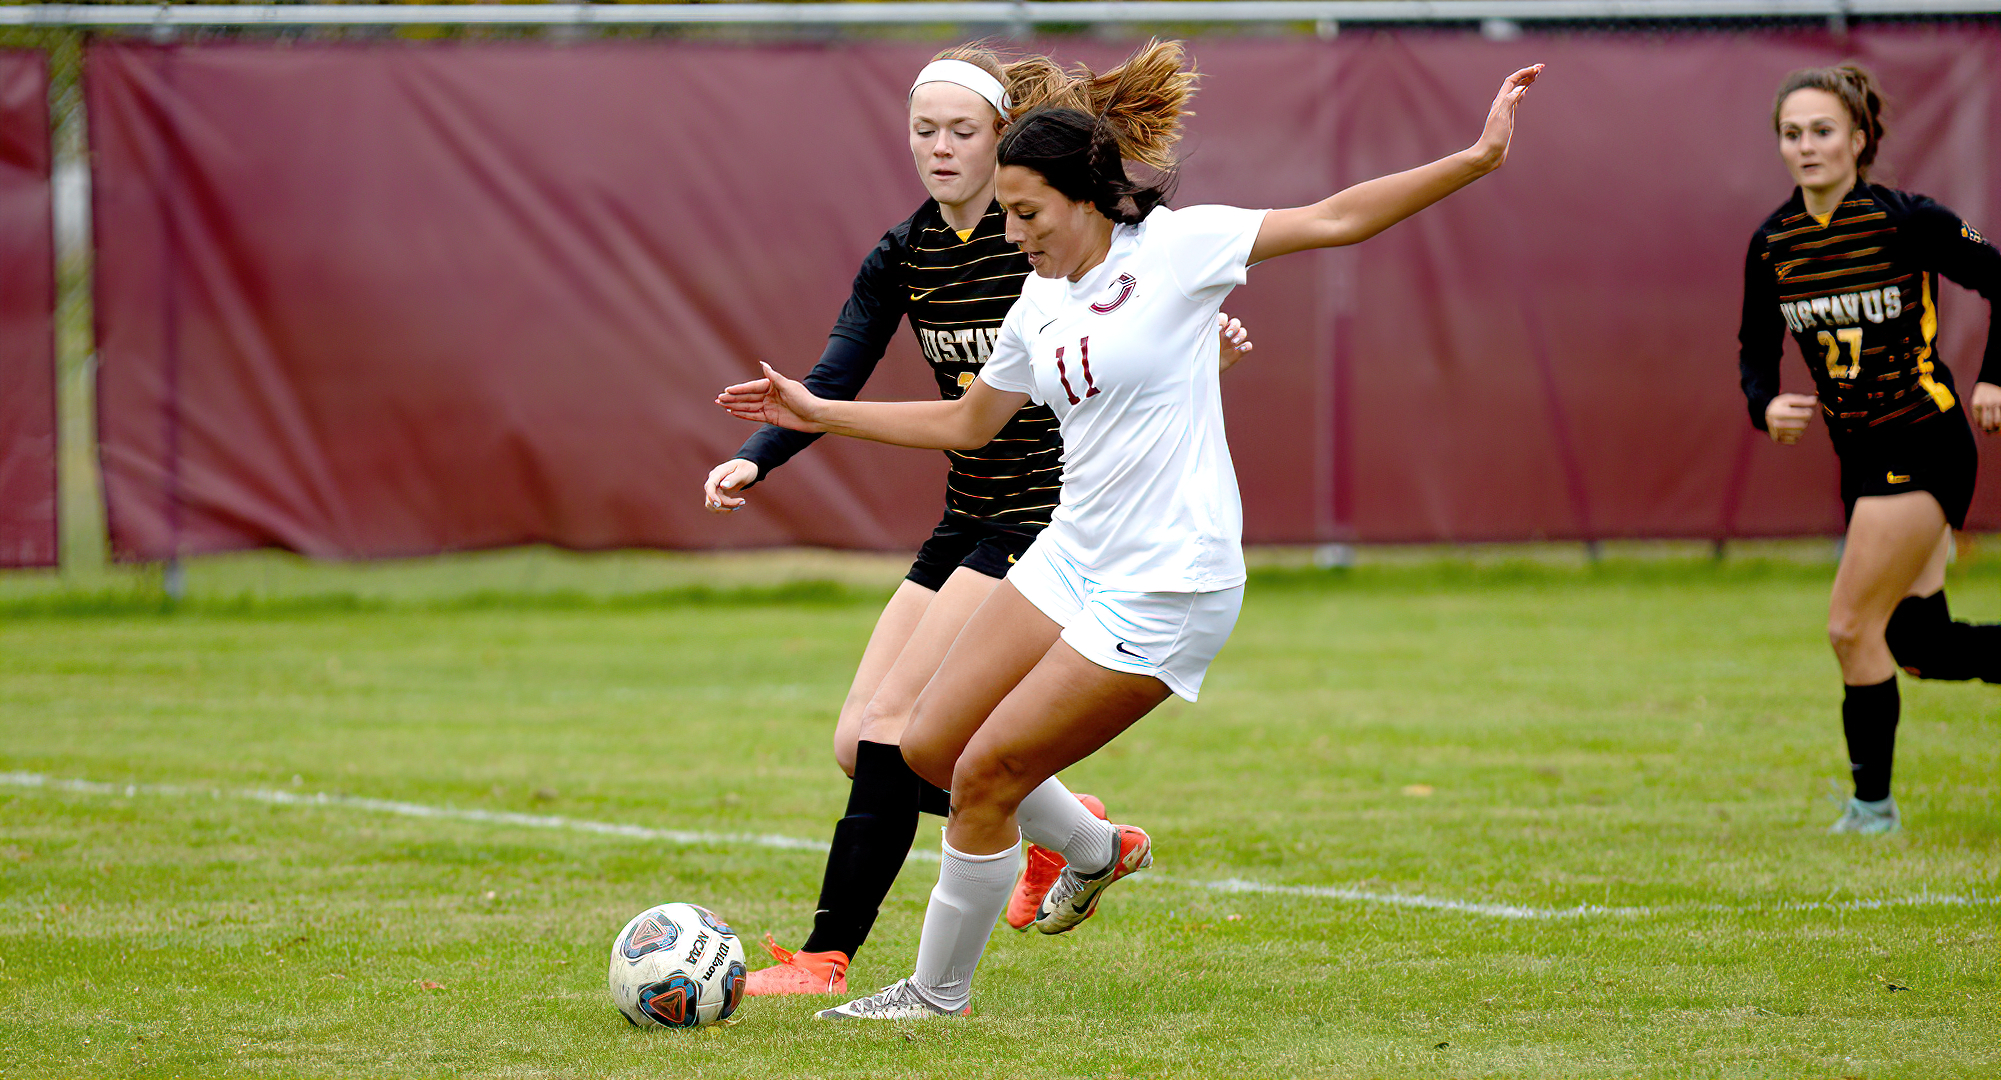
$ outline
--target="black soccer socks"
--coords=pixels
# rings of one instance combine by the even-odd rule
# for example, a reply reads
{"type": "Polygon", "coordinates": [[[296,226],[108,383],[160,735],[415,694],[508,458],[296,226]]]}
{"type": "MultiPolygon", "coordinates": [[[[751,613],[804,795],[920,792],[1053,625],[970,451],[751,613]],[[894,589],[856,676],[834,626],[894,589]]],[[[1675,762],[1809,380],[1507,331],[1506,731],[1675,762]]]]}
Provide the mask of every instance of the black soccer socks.
{"type": "Polygon", "coordinates": [[[1898,665],[1914,676],[1930,679],[1953,680],[1979,679],[1992,683],[2001,683],[2001,625],[1968,623],[1952,620],[1943,590],[1926,597],[1906,597],[1895,609],[1885,631],[1885,639],[1898,665]]]}
{"type": "Polygon", "coordinates": [[[1861,686],[1848,685],[1842,709],[1844,727],[1854,781],[1854,797],[1865,802],[1881,801],[1889,796],[1894,753],[1895,736],[1901,706],[1895,675],[1880,684],[1861,686]]]}
{"type": "Polygon", "coordinates": [[[916,831],[925,782],[905,763],[899,746],[862,741],[857,744],[855,768],[846,813],[835,828],[812,932],[801,950],[805,952],[840,951],[852,959],[871,930],[882,903],[910,851],[916,831]]]}
{"type": "Polygon", "coordinates": [[[950,809],[950,793],[928,782],[920,781],[922,785],[920,796],[920,809],[922,813],[943,817],[949,817],[950,809]]]}

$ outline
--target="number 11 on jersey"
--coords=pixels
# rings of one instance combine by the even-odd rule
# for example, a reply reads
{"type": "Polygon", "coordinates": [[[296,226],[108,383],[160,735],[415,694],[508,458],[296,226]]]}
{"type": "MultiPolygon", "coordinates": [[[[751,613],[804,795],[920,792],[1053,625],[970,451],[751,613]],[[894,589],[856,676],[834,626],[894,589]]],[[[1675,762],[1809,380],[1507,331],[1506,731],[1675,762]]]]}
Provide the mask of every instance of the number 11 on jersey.
{"type": "Polygon", "coordinates": [[[1067,371],[1064,360],[1065,347],[1058,347],[1055,351],[1055,358],[1059,377],[1069,402],[1073,406],[1078,404],[1085,398],[1093,397],[1100,393],[1100,389],[1095,386],[1090,368],[1088,356],[1088,336],[1083,336],[1078,343],[1079,362],[1086,391],[1081,399],[1075,392],[1067,376],[1067,371]]]}

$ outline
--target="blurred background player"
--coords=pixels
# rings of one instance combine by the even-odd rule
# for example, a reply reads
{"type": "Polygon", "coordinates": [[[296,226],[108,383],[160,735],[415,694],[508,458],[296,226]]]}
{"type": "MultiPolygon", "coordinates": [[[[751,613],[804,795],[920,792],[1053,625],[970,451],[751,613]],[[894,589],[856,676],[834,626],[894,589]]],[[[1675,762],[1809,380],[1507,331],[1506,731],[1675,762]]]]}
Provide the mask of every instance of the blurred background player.
{"type": "MultiPolygon", "coordinates": [[[[738,417],[919,447],[978,447],[1030,399],[1047,404],[1058,418],[1064,450],[1061,503],[1047,528],[978,609],[917,703],[902,749],[921,776],[952,790],[952,812],[912,977],[819,1015],[831,1019],[918,1019],[969,1013],[972,976],[1014,879],[1016,810],[1043,796],[1043,781],[1109,742],[1173,693],[1194,701],[1208,666],[1234,627],[1242,599],[1241,509],[1208,342],[1219,306],[1252,264],[1288,253],[1360,242],[1490,172],[1504,162],[1518,103],[1541,68],[1519,70],[1503,84],[1474,147],[1426,166],[1356,185],[1310,206],[1268,212],[1224,206],[1166,209],[1166,182],[1134,183],[1121,160],[1166,157],[1192,82],[1177,44],[1153,44],[1126,64],[1130,73],[1095,111],[1050,106],[1021,117],[1000,140],[997,187],[1008,230],[1034,269],[974,385],[956,401],[881,403],[824,400],[766,367],[766,379],[727,388],[717,401],[738,417]]],[[[1037,929],[1059,934],[1092,915],[1105,886],[1150,864],[1150,840],[1142,830],[1088,820],[1060,851],[1068,861],[1037,912],[1037,929]]]]}
{"type": "MultiPolygon", "coordinates": [[[[747,994],[845,992],[846,975],[912,845],[920,812],[946,814],[948,795],[911,772],[897,747],[911,707],[969,616],[1045,526],[1058,499],[1062,445],[1053,414],[1032,404],[1017,411],[989,444],[973,450],[949,450],[946,514],[876,623],[840,714],[834,741],[837,761],[852,780],[847,811],[835,829],[812,932],[796,953],[765,939],[778,964],[750,973],[747,994]]],[[[819,396],[847,401],[856,398],[906,315],[946,400],[957,398],[972,384],[1029,270],[1028,261],[1003,235],[1005,217],[994,199],[995,146],[1010,111],[1072,86],[1111,85],[1121,73],[1067,72],[1039,55],[1005,63],[990,49],[972,45],[945,50],[920,72],[909,95],[908,134],[918,173],[930,197],[866,256],[823,354],[804,381],[819,396]]],[[[731,513],[746,502],[740,493],[814,441],[817,435],[768,426],[753,434],[734,458],[714,468],[704,485],[707,508],[731,513]]],[[[1008,921],[1024,930],[1063,863],[1061,857],[1032,843],[1008,921]]],[[[1224,319],[1219,364],[1225,369],[1252,348],[1240,324],[1224,319]]],[[[1092,796],[1075,796],[1099,818],[1104,806],[1092,796]]],[[[1060,811],[1053,827],[1067,830],[1074,806],[1060,811]]],[[[1052,779],[1051,796],[1069,804],[1073,797],[1052,779]]]]}
{"type": "MultiPolygon", "coordinates": [[[[1881,95],[1867,71],[1852,65],[1796,71],[1783,82],[1773,109],[1781,155],[1798,187],[1755,233],[1746,258],[1739,372],[1753,423],[1784,446],[1798,442],[1816,412],[1823,414],[1841,464],[1841,493],[1848,520],[1845,544],[1830,599],[1829,634],[1846,688],[1842,714],[1855,791],[1832,832],[1885,834],[1900,826],[1890,782],[1900,706],[1896,668],[1923,678],[2001,681],[2001,627],[1952,621],[1942,588],[1953,528],[1963,528],[1975,481],[1978,451],[1950,372],[1937,354],[1936,278],[1941,274],[1993,301],[2001,291],[2001,254],[1953,212],[1925,197],[1868,183],[1883,131],[1881,95]],[[1790,329],[1818,388],[1817,396],[1778,393],[1782,342],[1790,329]]],[[[1992,330],[1971,402],[1974,418],[1989,432],[2001,426],[2001,341],[1992,330]]]]}

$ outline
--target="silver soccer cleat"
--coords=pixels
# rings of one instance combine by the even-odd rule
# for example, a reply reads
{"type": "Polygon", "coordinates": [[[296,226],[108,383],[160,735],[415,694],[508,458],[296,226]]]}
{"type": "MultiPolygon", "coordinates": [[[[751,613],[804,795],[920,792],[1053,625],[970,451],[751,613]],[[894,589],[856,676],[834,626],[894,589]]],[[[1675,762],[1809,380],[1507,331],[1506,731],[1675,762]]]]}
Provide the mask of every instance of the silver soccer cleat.
{"type": "Polygon", "coordinates": [[[907,978],[867,996],[815,1013],[818,1018],[832,1020],[917,1020],[970,1015],[970,1004],[958,1010],[946,1010],[933,1005],[921,997],[907,978]]]}

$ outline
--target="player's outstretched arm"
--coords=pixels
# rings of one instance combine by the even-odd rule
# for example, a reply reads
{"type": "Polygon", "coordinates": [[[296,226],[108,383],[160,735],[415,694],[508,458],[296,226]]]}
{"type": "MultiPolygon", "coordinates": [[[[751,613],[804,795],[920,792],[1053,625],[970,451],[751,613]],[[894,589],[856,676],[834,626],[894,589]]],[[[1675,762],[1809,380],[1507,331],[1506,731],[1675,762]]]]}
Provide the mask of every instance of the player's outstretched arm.
{"type": "Polygon", "coordinates": [[[1293,252],[1359,243],[1440,200],[1505,163],[1520,100],[1544,68],[1539,63],[1508,76],[1491,106],[1482,135],[1470,148],[1424,166],[1356,184],[1310,206],[1275,210],[1266,215],[1248,260],[1253,263],[1293,252]]]}
{"type": "Polygon", "coordinates": [[[890,402],[837,401],[819,398],[798,381],[786,378],[761,362],[766,378],[728,387],[716,399],[718,405],[740,419],[771,424],[797,431],[832,433],[915,448],[942,449],[975,449],[989,442],[1028,400],[1027,394],[999,390],[976,378],[963,396],[955,400],[890,402]]]}

